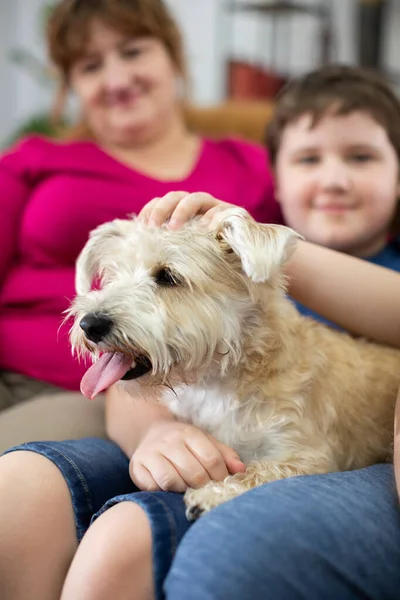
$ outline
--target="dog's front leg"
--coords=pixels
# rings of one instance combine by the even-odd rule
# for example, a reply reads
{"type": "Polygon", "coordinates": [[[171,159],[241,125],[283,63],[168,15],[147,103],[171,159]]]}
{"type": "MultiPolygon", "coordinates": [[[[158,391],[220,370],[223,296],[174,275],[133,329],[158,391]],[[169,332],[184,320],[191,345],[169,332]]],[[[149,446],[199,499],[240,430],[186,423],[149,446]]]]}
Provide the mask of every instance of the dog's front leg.
{"type": "Polygon", "coordinates": [[[251,462],[244,473],[240,473],[228,477],[222,482],[211,481],[202,488],[195,489],[189,488],[185,494],[184,498],[186,506],[186,515],[189,520],[194,520],[198,518],[205,512],[253,488],[272,481],[289,477],[310,474],[325,473],[332,469],[322,462],[318,465],[318,461],[312,460],[313,464],[297,463],[297,461],[292,463],[286,462],[285,463],[269,461],[263,462],[251,462]]]}

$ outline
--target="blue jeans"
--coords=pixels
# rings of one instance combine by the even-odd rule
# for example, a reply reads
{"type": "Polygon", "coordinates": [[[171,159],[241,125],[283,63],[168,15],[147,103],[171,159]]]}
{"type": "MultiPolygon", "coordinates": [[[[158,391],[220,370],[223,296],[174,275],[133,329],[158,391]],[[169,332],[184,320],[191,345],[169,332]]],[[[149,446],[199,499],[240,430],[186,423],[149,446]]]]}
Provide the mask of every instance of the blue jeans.
{"type": "Polygon", "coordinates": [[[276,600],[355,600],[360,598],[374,600],[398,600],[400,596],[400,518],[391,465],[379,465],[357,471],[316,476],[300,477],[270,483],[255,489],[210,512],[189,528],[181,495],[167,492],[150,493],[138,491],[129,478],[128,459],[114,443],[96,439],[64,442],[45,442],[24,444],[10,450],[30,450],[46,456],[59,467],[70,489],[79,541],[93,520],[114,504],[124,501],[136,502],[146,511],[152,528],[154,576],[157,599],[182,600],[260,600],[266,598],[276,600]]]}
{"type": "Polygon", "coordinates": [[[60,470],[69,488],[74,513],[77,538],[79,542],[93,521],[112,506],[121,502],[134,502],[140,505],[146,513],[151,525],[152,535],[154,585],[157,600],[164,600],[163,583],[179,543],[190,524],[186,518],[182,494],[163,492],[140,492],[130,479],[128,459],[118,446],[109,441],[95,438],[60,442],[40,442],[28,443],[12,448],[6,452],[23,451],[30,451],[38,453],[52,461],[60,470]]]}
{"type": "Polygon", "coordinates": [[[286,479],[261,486],[213,510],[194,524],[182,540],[164,585],[166,595],[169,600],[267,600],[398,600],[400,596],[400,514],[395,490],[392,467],[388,465],[377,465],[359,471],[286,479]]]}

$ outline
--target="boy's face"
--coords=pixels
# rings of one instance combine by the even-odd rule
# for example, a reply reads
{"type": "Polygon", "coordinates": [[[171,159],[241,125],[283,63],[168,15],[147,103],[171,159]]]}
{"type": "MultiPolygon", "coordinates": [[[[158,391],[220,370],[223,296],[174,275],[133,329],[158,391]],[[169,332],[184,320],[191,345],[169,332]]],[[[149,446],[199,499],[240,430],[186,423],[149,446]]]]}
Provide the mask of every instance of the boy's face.
{"type": "Polygon", "coordinates": [[[372,256],[385,245],[389,226],[392,220],[400,192],[398,158],[384,128],[367,113],[357,111],[340,117],[329,113],[311,128],[312,118],[307,113],[287,126],[283,133],[276,163],[276,191],[286,223],[312,242],[358,256],[372,256]]]}

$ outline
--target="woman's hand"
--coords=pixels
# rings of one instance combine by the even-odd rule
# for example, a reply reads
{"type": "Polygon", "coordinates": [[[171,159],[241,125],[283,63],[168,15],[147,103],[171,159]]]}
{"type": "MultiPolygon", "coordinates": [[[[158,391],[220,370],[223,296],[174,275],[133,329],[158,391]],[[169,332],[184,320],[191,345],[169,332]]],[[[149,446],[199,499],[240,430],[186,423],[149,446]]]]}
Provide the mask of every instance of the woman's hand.
{"type": "Polygon", "coordinates": [[[167,222],[170,229],[178,229],[196,215],[202,216],[205,221],[211,221],[215,213],[233,206],[233,205],[217,199],[210,194],[201,192],[189,194],[186,192],[171,192],[160,198],[155,198],[145,205],[139,215],[140,219],[151,225],[159,226],[167,222]]]}

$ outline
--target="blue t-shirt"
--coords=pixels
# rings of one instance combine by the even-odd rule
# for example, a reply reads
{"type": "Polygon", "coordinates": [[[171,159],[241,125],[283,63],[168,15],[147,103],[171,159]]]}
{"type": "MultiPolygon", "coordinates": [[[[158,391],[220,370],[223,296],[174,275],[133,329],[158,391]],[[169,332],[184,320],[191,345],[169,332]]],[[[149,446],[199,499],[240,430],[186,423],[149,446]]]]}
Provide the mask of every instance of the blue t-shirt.
{"type": "MultiPolygon", "coordinates": [[[[388,245],[376,255],[365,259],[369,262],[388,268],[395,271],[400,272],[400,239],[396,239],[388,245]]],[[[337,325],[329,321],[315,312],[309,309],[303,305],[295,301],[293,301],[299,311],[302,315],[314,318],[316,320],[336,329],[342,329],[337,325]]]]}

